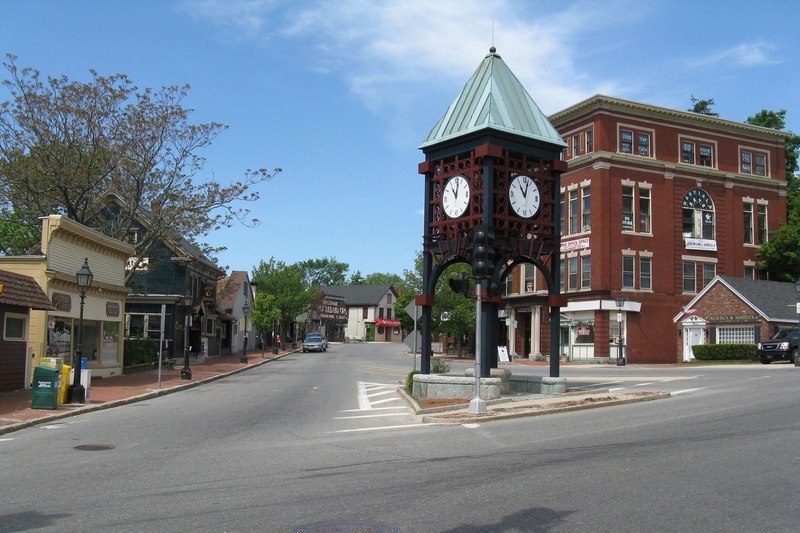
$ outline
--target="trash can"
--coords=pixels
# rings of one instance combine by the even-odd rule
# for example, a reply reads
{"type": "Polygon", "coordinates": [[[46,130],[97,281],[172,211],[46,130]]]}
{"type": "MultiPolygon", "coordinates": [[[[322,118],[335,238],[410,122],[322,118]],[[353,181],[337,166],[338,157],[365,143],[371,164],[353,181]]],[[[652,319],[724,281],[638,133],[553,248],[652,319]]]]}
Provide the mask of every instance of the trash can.
{"type": "Polygon", "coordinates": [[[61,373],[59,369],[42,366],[38,366],[34,369],[33,380],[33,397],[31,409],[57,409],[58,401],[58,394],[60,390],[61,380],[61,373]]]}

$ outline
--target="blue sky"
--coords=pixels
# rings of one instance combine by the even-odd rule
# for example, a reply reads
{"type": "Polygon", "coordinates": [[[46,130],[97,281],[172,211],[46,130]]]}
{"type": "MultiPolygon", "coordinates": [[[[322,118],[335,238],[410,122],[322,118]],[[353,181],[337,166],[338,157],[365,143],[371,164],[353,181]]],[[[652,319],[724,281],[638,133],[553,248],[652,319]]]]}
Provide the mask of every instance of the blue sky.
{"type": "MultiPolygon", "coordinates": [[[[209,235],[208,243],[229,248],[218,256],[221,265],[248,271],[270,256],[287,263],[331,256],[363,274],[410,270],[423,238],[423,183],[416,166],[425,158],[418,147],[493,45],[547,115],[599,93],[677,109],[688,109],[691,96],[715,100],[714,110],[724,118],[741,121],[763,109],[786,109],[788,129],[800,132],[800,4],[795,0],[725,1],[638,0],[579,1],[471,0],[187,0],[183,1],[5,0],[0,3],[0,53],[18,55],[17,66],[37,68],[42,74],[86,81],[92,68],[102,75],[125,73],[139,88],[190,84],[186,106],[194,109],[194,122],[219,122],[230,126],[202,155],[207,159],[202,176],[226,182],[240,179],[247,168],[284,168],[274,180],[259,187],[261,201],[250,206],[262,224],[256,229],[236,227],[209,235]]],[[[9,99],[3,88],[0,101],[9,99]]]]}

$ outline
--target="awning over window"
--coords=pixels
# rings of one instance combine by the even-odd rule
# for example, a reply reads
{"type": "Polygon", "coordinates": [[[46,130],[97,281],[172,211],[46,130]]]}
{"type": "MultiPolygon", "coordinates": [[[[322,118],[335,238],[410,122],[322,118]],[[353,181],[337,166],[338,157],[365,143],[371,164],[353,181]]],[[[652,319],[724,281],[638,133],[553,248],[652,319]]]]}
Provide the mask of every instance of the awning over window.
{"type": "Polygon", "coordinates": [[[382,326],[399,327],[401,325],[399,320],[395,320],[387,319],[376,318],[375,321],[376,325],[382,326]]]}

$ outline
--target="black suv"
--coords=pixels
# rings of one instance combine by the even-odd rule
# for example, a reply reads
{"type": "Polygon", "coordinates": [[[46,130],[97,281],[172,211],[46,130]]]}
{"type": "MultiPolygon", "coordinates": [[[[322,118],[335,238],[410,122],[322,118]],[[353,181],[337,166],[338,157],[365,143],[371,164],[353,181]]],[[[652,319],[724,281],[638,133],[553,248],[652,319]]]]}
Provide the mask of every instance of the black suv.
{"type": "Polygon", "coordinates": [[[757,354],[762,364],[768,364],[776,360],[787,360],[794,363],[798,350],[798,329],[788,329],[779,331],[770,340],[758,343],[757,354]]]}

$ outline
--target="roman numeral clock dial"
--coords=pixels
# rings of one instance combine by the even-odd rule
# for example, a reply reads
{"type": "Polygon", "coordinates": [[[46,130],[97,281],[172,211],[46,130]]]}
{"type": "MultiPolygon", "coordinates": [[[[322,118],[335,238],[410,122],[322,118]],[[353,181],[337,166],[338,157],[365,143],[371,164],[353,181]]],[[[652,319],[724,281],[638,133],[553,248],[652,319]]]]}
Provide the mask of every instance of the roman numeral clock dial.
{"type": "Polygon", "coordinates": [[[462,175],[458,175],[449,179],[446,183],[442,197],[442,204],[445,214],[451,218],[457,218],[463,215],[467,209],[471,195],[469,185],[467,179],[462,175]]]}
{"type": "Polygon", "coordinates": [[[531,218],[538,212],[541,200],[539,188],[531,177],[524,175],[518,175],[513,180],[509,188],[509,197],[511,207],[516,214],[523,218],[531,218]]]}

